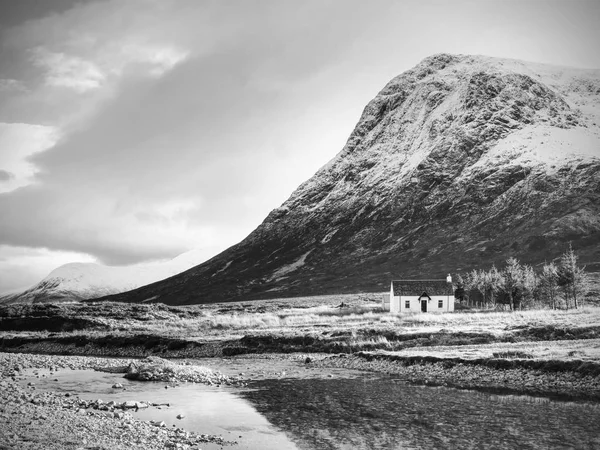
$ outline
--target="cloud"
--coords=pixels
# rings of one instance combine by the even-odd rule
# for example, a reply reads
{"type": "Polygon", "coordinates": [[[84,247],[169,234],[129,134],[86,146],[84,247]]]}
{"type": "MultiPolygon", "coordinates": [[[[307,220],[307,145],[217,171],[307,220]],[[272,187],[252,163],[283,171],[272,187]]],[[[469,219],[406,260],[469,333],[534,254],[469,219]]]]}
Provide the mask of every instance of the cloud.
{"type": "MultiPolygon", "coordinates": [[[[42,70],[47,86],[69,87],[79,92],[84,92],[118,81],[118,77],[135,65],[140,75],[160,76],[185,59],[189,55],[190,27],[194,18],[188,17],[179,5],[143,0],[114,1],[81,3],[62,13],[50,15],[38,20],[28,21],[20,27],[10,30],[4,39],[7,46],[16,50],[12,53],[29,52],[29,60],[42,70]]],[[[202,26],[204,22],[196,17],[196,26],[202,26]]]]}
{"type": "Polygon", "coordinates": [[[189,52],[175,47],[166,46],[162,46],[154,44],[147,45],[141,44],[129,43],[123,47],[121,52],[122,58],[121,64],[112,69],[117,72],[122,71],[127,64],[136,63],[149,66],[148,74],[157,77],[161,76],[183,61],[189,56],[189,52]]]}
{"type": "Polygon", "coordinates": [[[14,92],[25,91],[26,89],[23,84],[23,83],[18,80],[12,79],[0,79],[0,92],[14,92]]]}
{"type": "Polygon", "coordinates": [[[85,51],[87,59],[62,52],[53,52],[41,46],[31,50],[33,64],[45,69],[45,82],[47,86],[70,88],[79,93],[83,93],[106,86],[109,81],[118,82],[119,78],[125,71],[134,66],[140,75],[157,77],[161,76],[186,59],[189,54],[187,51],[168,45],[133,43],[121,43],[120,48],[115,50],[115,44],[109,43],[94,51],[85,51]]]}
{"type": "Polygon", "coordinates": [[[1,170],[0,168],[0,182],[3,182],[8,181],[15,178],[15,175],[12,173],[5,170],[1,170]]]}
{"type": "Polygon", "coordinates": [[[59,136],[55,127],[18,123],[0,123],[0,178],[3,182],[0,186],[0,193],[11,191],[34,182],[38,168],[30,162],[31,155],[50,149],[57,141],[59,136]]]}
{"type": "Polygon", "coordinates": [[[299,81],[310,79],[337,61],[348,39],[342,35],[323,44],[305,24],[318,28],[330,23],[335,10],[314,18],[314,6],[297,8],[296,15],[287,15],[280,5],[270,7],[238,6],[246,11],[229,16],[231,7],[217,3],[200,6],[194,2],[166,6],[161,2],[144,4],[153,14],[131,10],[131,2],[117,2],[102,10],[98,4],[75,8],[64,14],[26,25],[17,35],[32,48],[42,84],[33,90],[59,111],[61,138],[52,148],[28,158],[37,183],[0,196],[0,210],[12,212],[0,218],[0,244],[38,247],[91,254],[107,264],[123,264],[170,257],[194,247],[220,251],[243,238],[274,207],[272,186],[283,178],[287,184],[277,195],[279,202],[320,163],[313,161],[311,171],[291,176],[271,167],[297,149],[280,143],[282,121],[294,123],[294,113],[280,113],[289,110],[289,92],[302,97],[303,88],[299,81]],[[57,30],[49,41],[49,30],[57,30]],[[286,38],[274,41],[274,34],[286,38]],[[156,8],[162,9],[159,22],[156,8]]]}
{"type": "Polygon", "coordinates": [[[41,47],[32,50],[32,58],[35,64],[46,69],[46,84],[50,86],[70,88],[81,93],[98,88],[102,85],[105,80],[105,76],[95,63],[91,61],[59,52],[59,53],[49,51],[41,47]]]}

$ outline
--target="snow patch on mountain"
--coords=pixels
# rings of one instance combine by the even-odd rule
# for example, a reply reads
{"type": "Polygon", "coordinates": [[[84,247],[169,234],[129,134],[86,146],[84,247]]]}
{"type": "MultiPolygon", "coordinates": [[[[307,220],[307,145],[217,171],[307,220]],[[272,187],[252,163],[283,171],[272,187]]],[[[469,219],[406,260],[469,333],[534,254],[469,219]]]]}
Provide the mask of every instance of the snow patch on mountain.
{"type": "Polygon", "coordinates": [[[213,277],[218,274],[226,270],[231,265],[233,261],[228,261],[224,266],[211,275],[211,277],[213,277]]]}
{"type": "Polygon", "coordinates": [[[271,279],[280,279],[285,275],[296,270],[305,265],[305,261],[308,256],[312,251],[312,249],[304,254],[294,262],[290,264],[285,265],[280,268],[273,273],[271,279]]]}
{"type": "MultiPolygon", "coordinates": [[[[574,161],[600,160],[600,137],[586,128],[565,129],[547,126],[538,125],[524,128],[511,134],[499,142],[485,154],[475,164],[471,166],[471,170],[498,165],[518,165],[526,167],[530,167],[542,164],[546,165],[548,172],[555,171],[559,168],[574,161]]],[[[467,177],[471,174],[469,170],[462,175],[467,177]]]]}

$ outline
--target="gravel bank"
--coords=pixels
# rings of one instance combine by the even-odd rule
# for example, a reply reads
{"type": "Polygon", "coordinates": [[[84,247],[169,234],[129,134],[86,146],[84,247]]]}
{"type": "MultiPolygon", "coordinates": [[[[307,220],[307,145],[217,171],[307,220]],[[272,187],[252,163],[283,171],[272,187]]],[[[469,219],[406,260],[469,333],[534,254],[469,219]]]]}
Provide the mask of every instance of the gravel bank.
{"type": "Polygon", "coordinates": [[[396,375],[403,380],[416,384],[436,386],[446,386],[464,389],[476,389],[480,390],[584,400],[593,401],[600,401],[600,376],[591,376],[569,371],[559,372],[549,372],[522,368],[502,369],[492,368],[480,365],[462,364],[446,364],[442,361],[438,362],[407,363],[397,358],[391,359],[384,354],[380,355],[372,354],[352,355],[341,354],[320,358],[316,358],[310,362],[310,366],[327,368],[334,367],[378,372],[396,375]]]}
{"type": "MultiPolygon", "coordinates": [[[[162,423],[134,420],[122,405],[99,404],[49,392],[37,393],[34,386],[21,387],[16,380],[22,370],[32,368],[53,370],[70,369],[91,369],[98,368],[122,370],[123,360],[74,356],[58,356],[0,353],[0,450],[9,449],[165,449],[173,448],[196,449],[209,442],[222,445],[233,444],[225,441],[220,437],[186,432],[180,428],[168,428],[162,423]]],[[[215,374],[220,381],[226,381],[222,374],[215,374]]],[[[204,370],[205,380],[211,380],[204,370]]],[[[191,373],[189,367],[184,373],[191,373]]]]}

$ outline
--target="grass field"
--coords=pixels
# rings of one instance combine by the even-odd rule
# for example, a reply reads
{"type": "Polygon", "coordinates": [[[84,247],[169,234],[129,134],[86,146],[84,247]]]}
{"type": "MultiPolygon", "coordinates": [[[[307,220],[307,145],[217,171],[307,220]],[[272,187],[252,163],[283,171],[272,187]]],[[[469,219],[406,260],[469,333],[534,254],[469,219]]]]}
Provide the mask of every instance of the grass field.
{"type": "Polygon", "coordinates": [[[508,312],[465,310],[449,313],[434,313],[392,314],[381,309],[381,293],[316,297],[177,307],[154,304],[145,305],[113,303],[11,306],[0,308],[0,337],[28,336],[41,339],[73,338],[78,336],[82,339],[123,338],[126,343],[138,335],[141,342],[149,336],[157,337],[157,344],[180,348],[187,342],[201,343],[205,342],[220,343],[231,352],[256,353],[305,351],[335,353],[350,353],[366,350],[378,350],[425,356],[477,358],[481,357],[587,359],[600,361],[600,307],[585,307],[575,310],[533,310],[508,312]]]}

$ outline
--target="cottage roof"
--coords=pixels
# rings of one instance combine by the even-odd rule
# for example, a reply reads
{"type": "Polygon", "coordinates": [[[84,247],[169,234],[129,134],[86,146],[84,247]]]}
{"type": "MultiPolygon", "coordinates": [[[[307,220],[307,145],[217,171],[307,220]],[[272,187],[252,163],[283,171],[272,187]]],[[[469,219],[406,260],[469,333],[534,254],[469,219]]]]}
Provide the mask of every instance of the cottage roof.
{"type": "Polygon", "coordinates": [[[392,281],[393,296],[407,295],[410,296],[419,296],[426,292],[429,296],[436,295],[454,295],[452,284],[448,282],[444,279],[437,279],[433,280],[396,280],[392,281]]]}

